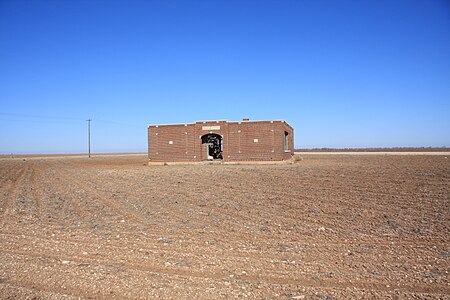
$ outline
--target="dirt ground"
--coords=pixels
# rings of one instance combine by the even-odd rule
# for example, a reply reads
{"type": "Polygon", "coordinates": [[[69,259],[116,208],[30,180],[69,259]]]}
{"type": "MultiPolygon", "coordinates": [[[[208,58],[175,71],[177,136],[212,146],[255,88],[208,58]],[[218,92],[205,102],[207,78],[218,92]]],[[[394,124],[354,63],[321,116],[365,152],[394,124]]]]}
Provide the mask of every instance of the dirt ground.
{"type": "Polygon", "coordinates": [[[146,155],[122,155],[93,157],[1,158],[0,164],[0,299],[155,299],[338,299],[450,299],[450,229],[450,162],[445,155],[397,156],[375,155],[304,155],[304,159],[296,164],[264,165],[220,165],[146,166],[146,155]]]}

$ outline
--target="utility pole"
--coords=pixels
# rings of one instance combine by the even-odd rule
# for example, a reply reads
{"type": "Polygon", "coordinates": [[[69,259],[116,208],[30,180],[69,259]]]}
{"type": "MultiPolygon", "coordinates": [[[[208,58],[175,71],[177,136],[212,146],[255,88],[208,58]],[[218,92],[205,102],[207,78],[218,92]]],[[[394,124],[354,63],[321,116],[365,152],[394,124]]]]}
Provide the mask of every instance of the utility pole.
{"type": "Polygon", "coordinates": [[[92,120],[93,119],[90,119],[86,120],[88,123],[88,152],[89,158],[91,157],[90,144],[90,124],[92,120]]]}

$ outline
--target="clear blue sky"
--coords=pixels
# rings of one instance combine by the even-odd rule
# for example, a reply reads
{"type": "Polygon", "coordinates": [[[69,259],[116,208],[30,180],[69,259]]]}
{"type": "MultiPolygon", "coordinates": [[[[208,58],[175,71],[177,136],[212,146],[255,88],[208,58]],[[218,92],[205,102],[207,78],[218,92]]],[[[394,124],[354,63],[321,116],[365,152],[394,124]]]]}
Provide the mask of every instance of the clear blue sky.
{"type": "Polygon", "coordinates": [[[92,148],[93,152],[147,151],[147,124],[193,122],[197,120],[222,119],[239,120],[245,117],[252,119],[284,119],[295,128],[295,145],[302,148],[329,147],[450,146],[450,2],[445,0],[301,1],[186,1],[44,1],[0,0],[0,153],[36,153],[85,152],[87,148],[87,118],[92,118],[92,148]]]}

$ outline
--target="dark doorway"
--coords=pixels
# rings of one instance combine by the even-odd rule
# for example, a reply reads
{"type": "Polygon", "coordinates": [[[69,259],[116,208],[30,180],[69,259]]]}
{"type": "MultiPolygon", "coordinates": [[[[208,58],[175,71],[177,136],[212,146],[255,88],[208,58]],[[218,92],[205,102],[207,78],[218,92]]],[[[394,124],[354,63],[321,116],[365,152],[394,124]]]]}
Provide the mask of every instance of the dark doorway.
{"type": "Polygon", "coordinates": [[[206,153],[206,158],[210,160],[214,160],[223,159],[222,154],[222,137],[217,134],[212,133],[204,135],[201,137],[202,141],[202,145],[204,145],[206,153]]]}

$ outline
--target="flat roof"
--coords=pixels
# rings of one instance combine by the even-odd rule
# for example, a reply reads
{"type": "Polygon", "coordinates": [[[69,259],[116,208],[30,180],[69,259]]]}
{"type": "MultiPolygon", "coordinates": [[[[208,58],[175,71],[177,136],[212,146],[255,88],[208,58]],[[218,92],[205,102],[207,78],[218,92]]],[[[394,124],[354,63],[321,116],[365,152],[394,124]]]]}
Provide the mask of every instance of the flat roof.
{"type": "Polygon", "coordinates": [[[244,120],[238,121],[218,120],[204,120],[198,121],[191,123],[182,123],[162,124],[154,124],[148,125],[148,129],[149,127],[170,126],[178,126],[182,125],[185,126],[190,125],[194,125],[198,123],[205,123],[203,124],[210,123],[218,123],[222,122],[231,123],[246,123],[267,122],[283,122],[291,128],[293,129],[292,125],[291,127],[285,120],[278,119],[280,120],[244,120]]]}

